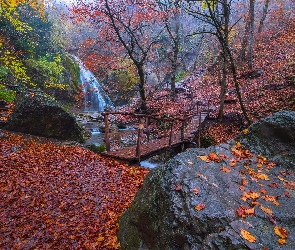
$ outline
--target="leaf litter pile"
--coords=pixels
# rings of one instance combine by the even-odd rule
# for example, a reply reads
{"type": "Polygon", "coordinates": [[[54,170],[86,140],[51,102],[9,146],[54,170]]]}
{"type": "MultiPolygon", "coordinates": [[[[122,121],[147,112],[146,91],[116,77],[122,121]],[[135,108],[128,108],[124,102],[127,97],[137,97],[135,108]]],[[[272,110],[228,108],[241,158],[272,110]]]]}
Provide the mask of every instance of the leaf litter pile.
{"type": "Polygon", "coordinates": [[[123,163],[105,158],[78,146],[57,145],[51,142],[38,142],[32,139],[28,140],[18,135],[1,132],[0,145],[0,249],[7,249],[74,249],[119,249],[116,234],[118,227],[118,218],[130,205],[136,192],[141,185],[148,170],[138,167],[132,167],[123,163]]]}

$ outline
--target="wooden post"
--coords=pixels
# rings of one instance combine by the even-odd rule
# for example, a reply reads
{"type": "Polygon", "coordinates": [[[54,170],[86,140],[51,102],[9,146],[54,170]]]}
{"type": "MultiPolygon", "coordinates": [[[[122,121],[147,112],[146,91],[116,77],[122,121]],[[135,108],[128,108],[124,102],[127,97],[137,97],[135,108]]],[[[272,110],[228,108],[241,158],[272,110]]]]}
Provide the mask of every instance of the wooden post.
{"type": "Polygon", "coordinates": [[[110,151],[110,147],[109,132],[109,127],[108,114],[104,114],[104,118],[105,130],[105,139],[106,149],[108,153],[110,151]]]}
{"type": "Polygon", "coordinates": [[[170,148],[172,144],[173,130],[174,120],[173,119],[171,123],[170,134],[169,142],[169,146],[170,148]]]}
{"type": "Polygon", "coordinates": [[[137,145],[136,152],[136,157],[138,157],[138,162],[140,162],[141,150],[141,144],[143,135],[144,123],[144,119],[142,118],[139,119],[138,135],[137,145]]]}
{"type": "Polygon", "coordinates": [[[146,128],[147,142],[149,142],[150,138],[150,134],[149,127],[150,119],[148,116],[146,119],[146,128]]]}

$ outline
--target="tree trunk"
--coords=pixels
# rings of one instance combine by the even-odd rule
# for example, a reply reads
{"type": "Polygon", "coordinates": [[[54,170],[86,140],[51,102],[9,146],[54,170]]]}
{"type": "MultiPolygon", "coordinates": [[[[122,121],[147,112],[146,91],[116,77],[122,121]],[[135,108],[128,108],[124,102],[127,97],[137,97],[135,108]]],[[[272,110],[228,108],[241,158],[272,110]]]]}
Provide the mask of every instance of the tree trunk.
{"type": "Polygon", "coordinates": [[[245,29],[243,39],[241,45],[241,49],[239,57],[241,61],[245,61],[246,59],[246,53],[248,42],[249,37],[249,33],[250,25],[248,20],[247,20],[245,25],[245,29]]]}
{"type": "Polygon", "coordinates": [[[249,42],[247,58],[248,66],[249,69],[253,69],[253,56],[254,38],[254,32],[255,28],[254,17],[255,4],[255,0],[250,0],[249,14],[250,18],[249,25],[249,42]]]}
{"type": "Polygon", "coordinates": [[[136,64],[137,70],[139,77],[140,80],[139,85],[139,92],[141,99],[141,107],[140,109],[144,112],[146,112],[147,111],[146,100],[145,87],[144,89],[145,81],[143,65],[141,64],[136,64]]]}
{"type": "Polygon", "coordinates": [[[240,106],[242,110],[243,114],[245,118],[249,125],[250,123],[251,125],[251,121],[249,117],[248,116],[246,109],[244,105],[240,91],[239,84],[237,78],[237,74],[236,67],[233,56],[232,55],[229,47],[227,44],[225,48],[227,53],[227,54],[229,58],[230,66],[232,73],[235,86],[236,91],[240,106]]]}
{"type": "Polygon", "coordinates": [[[224,110],[224,104],[226,89],[226,78],[227,74],[226,65],[226,58],[223,58],[222,65],[222,76],[219,69],[219,80],[221,88],[220,95],[220,104],[219,108],[218,117],[219,122],[223,122],[222,121],[224,110]]]}
{"type": "Polygon", "coordinates": [[[259,24],[258,33],[261,33],[263,30],[264,22],[266,18],[268,11],[269,4],[270,0],[265,0],[265,4],[264,4],[262,16],[259,24]]]}

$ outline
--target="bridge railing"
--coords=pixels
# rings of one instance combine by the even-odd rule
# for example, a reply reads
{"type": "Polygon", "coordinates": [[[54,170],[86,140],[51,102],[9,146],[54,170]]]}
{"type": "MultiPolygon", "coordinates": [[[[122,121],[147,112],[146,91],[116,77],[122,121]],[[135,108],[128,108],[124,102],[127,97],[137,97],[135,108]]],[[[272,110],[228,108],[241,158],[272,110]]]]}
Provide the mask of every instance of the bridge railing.
{"type": "MultiPolygon", "coordinates": [[[[184,143],[185,137],[185,129],[188,123],[188,121],[194,117],[198,116],[199,119],[198,124],[199,127],[201,124],[201,113],[207,112],[208,116],[209,108],[209,100],[207,104],[199,102],[196,103],[196,111],[191,113],[191,114],[184,117],[167,117],[155,115],[137,113],[129,112],[103,112],[105,129],[105,138],[104,136],[106,147],[106,152],[110,152],[111,148],[110,147],[110,133],[109,116],[112,115],[130,116],[138,119],[138,125],[136,149],[136,156],[140,162],[140,160],[143,137],[144,137],[144,128],[148,128],[152,120],[156,120],[161,121],[165,123],[170,125],[168,126],[164,126],[164,137],[167,137],[167,127],[169,128],[169,147],[171,147],[173,139],[173,135],[175,135],[174,124],[181,122],[180,131],[180,141],[184,143]],[[206,107],[205,109],[201,109],[201,106],[206,107]]],[[[150,140],[149,135],[148,129],[146,134],[148,143],[150,140]]]]}

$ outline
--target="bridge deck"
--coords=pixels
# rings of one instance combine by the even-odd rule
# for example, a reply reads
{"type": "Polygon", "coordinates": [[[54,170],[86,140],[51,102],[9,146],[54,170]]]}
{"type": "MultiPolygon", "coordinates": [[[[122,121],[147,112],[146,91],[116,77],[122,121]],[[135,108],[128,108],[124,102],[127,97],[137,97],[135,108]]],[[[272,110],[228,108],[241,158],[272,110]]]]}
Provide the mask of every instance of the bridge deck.
{"type": "MultiPolygon", "coordinates": [[[[186,126],[184,134],[184,139],[182,142],[180,132],[173,134],[171,142],[171,146],[169,146],[169,142],[170,138],[168,137],[164,137],[141,145],[141,150],[140,159],[143,160],[172,148],[178,147],[184,143],[190,143],[194,134],[197,130],[199,125],[199,115],[192,118],[190,123],[186,126]]],[[[103,152],[102,154],[109,157],[130,162],[137,162],[138,158],[136,155],[136,145],[115,150],[117,151],[103,152]]],[[[201,112],[201,121],[202,123],[208,114],[206,113],[201,112]]]]}

